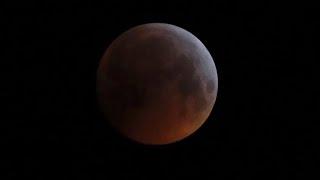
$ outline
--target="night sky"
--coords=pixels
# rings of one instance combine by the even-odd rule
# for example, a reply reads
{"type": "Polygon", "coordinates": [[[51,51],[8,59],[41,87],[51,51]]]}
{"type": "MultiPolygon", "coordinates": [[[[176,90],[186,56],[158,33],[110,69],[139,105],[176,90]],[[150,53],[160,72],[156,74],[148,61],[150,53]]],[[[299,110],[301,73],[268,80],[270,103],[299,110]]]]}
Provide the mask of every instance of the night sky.
{"type": "Polygon", "coordinates": [[[56,3],[43,3],[39,4],[28,2],[21,3],[1,4],[1,21],[3,32],[0,42],[4,44],[1,61],[1,102],[5,105],[1,117],[1,149],[6,150],[1,156],[1,170],[5,171],[3,179],[30,177],[34,179],[105,179],[141,177],[152,179],[162,177],[166,178],[193,177],[200,179],[206,177],[220,179],[305,179],[310,176],[319,155],[315,147],[320,141],[314,136],[318,129],[315,125],[316,99],[316,88],[317,80],[315,63],[318,53],[315,46],[319,43],[315,6],[304,4],[266,3],[255,1],[249,3],[225,1],[182,3],[165,2],[133,3],[120,2],[60,4],[56,3]],[[174,144],[159,146],[150,146],[138,144],[121,136],[111,128],[99,110],[96,99],[96,71],[101,57],[106,49],[117,36],[131,27],[149,22],[160,22],[174,24],[191,32],[201,40],[214,58],[219,78],[219,88],[217,100],[209,119],[196,133],[184,140],[174,144]]]}

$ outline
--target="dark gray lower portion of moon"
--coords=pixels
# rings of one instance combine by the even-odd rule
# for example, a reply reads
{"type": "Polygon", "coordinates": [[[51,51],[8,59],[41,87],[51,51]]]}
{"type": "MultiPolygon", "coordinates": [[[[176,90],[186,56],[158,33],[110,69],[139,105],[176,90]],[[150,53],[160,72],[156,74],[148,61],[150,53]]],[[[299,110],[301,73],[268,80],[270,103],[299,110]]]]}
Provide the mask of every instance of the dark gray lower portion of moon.
{"type": "Polygon", "coordinates": [[[175,142],[181,140],[195,132],[206,120],[211,112],[216,99],[218,88],[218,81],[216,68],[213,60],[209,52],[201,42],[193,35],[189,32],[183,29],[173,25],[158,23],[152,23],[135,27],[122,34],[111,44],[102,58],[97,73],[97,90],[98,100],[102,111],[113,127],[125,136],[135,141],[146,144],[166,144],[175,142]]]}

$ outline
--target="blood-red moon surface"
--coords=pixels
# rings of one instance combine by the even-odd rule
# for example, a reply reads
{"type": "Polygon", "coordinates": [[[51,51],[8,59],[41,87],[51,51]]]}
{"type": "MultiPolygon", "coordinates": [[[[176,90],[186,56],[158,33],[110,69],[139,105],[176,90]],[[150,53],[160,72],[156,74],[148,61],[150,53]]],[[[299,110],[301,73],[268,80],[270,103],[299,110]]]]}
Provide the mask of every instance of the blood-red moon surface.
{"type": "Polygon", "coordinates": [[[208,118],[212,110],[216,100],[218,88],[218,80],[216,68],[214,61],[208,50],[199,39],[189,32],[177,26],[163,23],[151,23],[137,26],[130,29],[122,34],[116,39],[112,43],[108,48],[101,59],[97,72],[97,94],[100,107],[103,113],[112,126],[123,135],[132,140],[145,144],[167,144],[179,141],[187,137],[196,131],[208,118]]]}

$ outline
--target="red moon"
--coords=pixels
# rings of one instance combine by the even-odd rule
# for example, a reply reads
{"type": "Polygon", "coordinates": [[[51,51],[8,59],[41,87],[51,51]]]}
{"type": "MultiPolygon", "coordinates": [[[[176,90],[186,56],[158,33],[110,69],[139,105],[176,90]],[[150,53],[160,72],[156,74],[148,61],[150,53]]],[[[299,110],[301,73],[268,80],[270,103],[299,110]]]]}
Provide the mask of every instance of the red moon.
{"type": "Polygon", "coordinates": [[[97,72],[97,94],[100,107],[106,118],[115,129],[128,138],[140,143],[157,145],[173,143],[183,139],[195,132],[206,120],[211,112],[215,103],[218,89],[218,78],[215,64],[209,52],[200,40],[188,31],[174,25],[159,23],[151,23],[133,27],[119,36],[108,48],[101,59],[97,72]]]}

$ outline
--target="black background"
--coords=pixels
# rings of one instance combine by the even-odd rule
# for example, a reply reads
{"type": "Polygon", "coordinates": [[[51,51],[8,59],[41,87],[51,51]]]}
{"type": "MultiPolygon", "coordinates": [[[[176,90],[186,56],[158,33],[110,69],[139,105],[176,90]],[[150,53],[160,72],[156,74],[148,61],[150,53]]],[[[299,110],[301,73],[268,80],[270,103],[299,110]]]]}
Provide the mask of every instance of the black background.
{"type": "Polygon", "coordinates": [[[131,2],[79,3],[43,3],[39,4],[28,2],[1,5],[1,17],[4,33],[1,41],[5,46],[1,63],[2,75],[1,92],[1,101],[6,105],[1,119],[2,133],[1,148],[6,150],[1,161],[4,179],[19,177],[32,177],[32,179],[118,179],[122,177],[148,177],[152,179],[159,177],[171,178],[178,177],[207,177],[221,179],[303,179],[310,176],[318,157],[315,147],[319,140],[315,138],[316,129],[314,113],[316,109],[316,59],[317,30],[316,7],[310,4],[286,3],[267,3],[262,1],[244,2],[218,1],[210,2],[155,2],[141,3],[131,2]],[[98,109],[96,102],[95,84],[96,72],[101,56],[110,43],[120,34],[133,26],[151,22],[163,22],[177,25],[193,33],[203,42],[214,57],[219,77],[219,89],[217,102],[208,120],[195,134],[178,143],[162,146],[149,146],[137,144],[120,136],[112,130],[98,109]]]}

